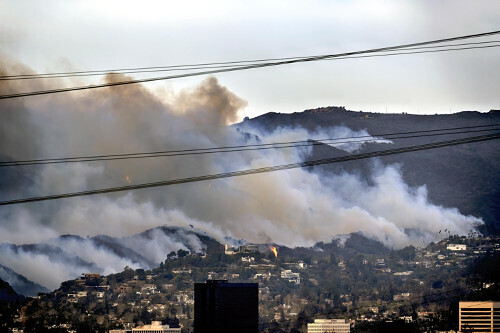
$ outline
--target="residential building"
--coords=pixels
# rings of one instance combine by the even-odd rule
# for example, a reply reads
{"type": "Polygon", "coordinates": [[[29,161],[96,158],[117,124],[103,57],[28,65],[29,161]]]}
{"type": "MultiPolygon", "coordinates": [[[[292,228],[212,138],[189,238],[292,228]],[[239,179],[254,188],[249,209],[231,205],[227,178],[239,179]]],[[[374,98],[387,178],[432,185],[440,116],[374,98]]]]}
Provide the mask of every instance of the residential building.
{"type": "Polygon", "coordinates": [[[207,280],[207,283],[195,283],[194,288],[195,297],[194,302],[194,333],[232,333],[236,332],[241,333],[258,333],[258,283],[228,283],[227,280],[207,280]]]}
{"type": "Polygon", "coordinates": [[[393,296],[393,300],[395,301],[398,301],[406,299],[410,297],[410,293],[408,292],[404,292],[406,293],[397,294],[393,296]]]}
{"type": "Polygon", "coordinates": [[[381,259],[377,259],[376,266],[376,267],[381,268],[386,267],[385,259],[383,258],[379,258],[381,259]]]}
{"type": "Polygon", "coordinates": [[[101,276],[100,274],[96,273],[82,273],[82,278],[85,279],[89,279],[100,278],[101,276]]]}
{"type": "Polygon", "coordinates": [[[117,292],[122,293],[127,293],[132,291],[132,287],[124,285],[121,285],[116,288],[116,290],[117,292]]]}
{"type": "Polygon", "coordinates": [[[237,253],[237,249],[234,247],[227,244],[225,244],[225,254],[228,255],[235,255],[233,254],[237,253]]]}
{"type": "Polygon", "coordinates": [[[307,333],[350,333],[350,324],[347,320],[343,319],[315,319],[313,323],[308,323],[307,328],[307,333]]]}
{"type": "Polygon", "coordinates": [[[467,247],[465,244],[448,244],[447,247],[448,250],[455,251],[466,251],[467,247]]]}
{"type": "Polygon", "coordinates": [[[481,302],[459,302],[459,332],[500,332],[500,302],[488,301],[481,302]]]}
{"type": "MultiPolygon", "coordinates": [[[[245,253],[259,252],[261,245],[259,244],[246,244],[240,246],[239,249],[240,252],[245,253]]],[[[267,250],[267,247],[266,248],[267,250]]]]}
{"type": "Polygon", "coordinates": [[[300,269],[304,269],[307,268],[307,264],[303,261],[298,261],[296,265],[296,267],[300,269]]]}
{"type": "Polygon", "coordinates": [[[145,292],[154,294],[158,292],[156,285],[152,284],[145,284],[141,289],[142,292],[145,292]]]}
{"type": "Polygon", "coordinates": [[[282,270],[281,273],[281,278],[284,279],[288,280],[290,282],[297,284],[297,285],[300,284],[300,273],[295,273],[290,270],[282,270]]]}

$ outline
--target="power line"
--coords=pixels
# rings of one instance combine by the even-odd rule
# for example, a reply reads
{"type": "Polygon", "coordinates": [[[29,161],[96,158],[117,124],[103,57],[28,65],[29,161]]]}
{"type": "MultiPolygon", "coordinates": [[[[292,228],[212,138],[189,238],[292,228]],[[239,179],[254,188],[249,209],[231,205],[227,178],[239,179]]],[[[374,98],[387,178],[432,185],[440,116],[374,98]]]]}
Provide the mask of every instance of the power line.
{"type": "MultiPolygon", "coordinates": [[[[278,61],[300,59],[304,59],[312,56],[303,56],[299,57],[273,58],[256,60],[248,60],[224,62],[205,63],[185,65],[157,66],[153,67],[145,67],[118,69],[79,71],[50,73],[10,75],[0,76],[0,81],[52,78],[62,78],[88,76],[117,75],[115,74],[129,74],[146,73],[187,70],[210,69],[233,67],[236,65],[247,65],[253,63],[257,63],[273,61],[278,61]]],[[[500,41],[484,41],[482,42],[474,42],[455,44],[450,44],[433,46],[401,48],[397,51],[430,49],[461,46],[466,46],[497,43],[500,43],[500,41]]],[[[414,54],[413,53],[403,53],[381,54],[376,56],[385,56],[403,54],[414,54]]],[[[360,58],[358,57],[345,57],[339,59],[360,58]]],[[[451,50],[460,50],[469,48],[448,49],[451,50]]],[[[492,46],[495,47],[500,46],[500,44],[492,46]]]]}
{"type": "Polygon", "coordinates": [[[356,56],[341,57],[329,59],[324,59],[327,60],[338,60],[349,59],[366,58],[381,57],[390,56],[405,55],[418,54],[433,53],[437,53],[451,51],[469,50],[476,49],[491,48],[500,47],[500,44],[496,45],[495,45],[476,47],[451,48],[439,50],[423,51],[402,52],[390,53],[376,54],[356,56]]]}
{"type": "Polygon", "coordinates": [[[126,85],[150,82],[175,79],[214,74],[244,70],[268,67],[304,62],[308,62],[326,60],[338,60],[356,58],[363,58],[389,56],[414,54],[433,53],[452,51],[478,49],[500,47],[500,43],[499,45],[486,46],[478,47],[458,48],[428,51],[401,52],[386,54],[375,54],[364,56],[332,56],[313,59],[308,58],[274,63],[265,63],[245,66],[243,65],[239,66],[192,73],[187,73],[176,75],[160,77],[123,81],[86,86],[54,89],[4,95],[0,95],[0,99],[6,99],[24,97],[43,95],[76,91],[95,89],[109,87],[126,85]]]}
{"type": "Polygon", "coordinates": [[[311,139],[307,140],[245,145],[205,148],[163,151],[139,153],[133,153],[102,155],[73,157],[45,159],[8,161],[0,162],[0,167],[13,166],[37,165],[66,163],[87,162],[118,160],[161,157],[166,157],[183,156],[207,154],[249,151],[291,148],[329,144],[339,145],[351,143],[360,143],[384,140],[390,140],[416,138],[435,136],[465,134],[499,130],[500,123],[498,124],[481,125],[418,131],[378,134],[337,138],[311,139]],[[466,129],[466,131],[448,132],[466,129]],[[470,129],[484,128],[479,130],[472,130],[470,129]],[[430,133],[425,135],[421,133],[430,133]]]}
{"type": "Polygon", "coordinates": [[[462,144],[478,142],[499,139],[500,134],[486,135],[419,145],[405,147],[360,154],[310,161],[301,162],[260,168],[237,171],[208,175],[148,183],[84,191],[54,195],[34,197],[0,202],[0,206],[24,203],[50,200],[109,193],[172,185],[234,177],[255,174],[286,170],[295,168],[308,167],[319,165],[335,163],[374,157],[385,156],[403,153],[452,146],[462,144]]]}
{"type": "MultiPolygon", "coordinates": [[[[334,54],[308,57],[274,62],[259,63],[251,65],[241,66],[190,73],[186,73],[177,75],[150,78],[124,81],[95,85],[54,89],[4,95],[0,95],[0,99],[6,99],[33,96],[93,89],[108,87],[141,83],[180,78],[237,71],[297,63],[304,62],[308,62],[359,55],[369,53],[376,53],[401,49],[441,43],[466,39],[476,38],[490,36],[500,34],[500,30],[478,34],[461,36],[443,39],[407,44],[365,50],[334,54]]],[[[496,47],[494,46],[483,46],[478,48],[496,47]]],[[[435,52],[433,51],[422,51],[418,53],[429,52],[435,52]]],[[[437,51],[445,51],[443,50],[434,50],[437,51]]]]}

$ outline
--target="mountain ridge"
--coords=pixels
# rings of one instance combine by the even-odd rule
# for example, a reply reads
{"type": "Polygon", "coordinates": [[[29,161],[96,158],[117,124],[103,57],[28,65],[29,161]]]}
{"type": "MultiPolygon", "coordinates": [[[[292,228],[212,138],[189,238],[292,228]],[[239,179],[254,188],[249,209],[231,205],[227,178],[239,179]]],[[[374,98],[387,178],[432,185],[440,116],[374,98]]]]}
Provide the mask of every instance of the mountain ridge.
{"type": "Polygon", "coordinates": [[[28,279],[22,275],[17,273],[13,270],[5,266],[0,265],[0,281],[4,282],[2,289],[2,295],[1,299],[7,299],[13,301],[17,300],[25,296],[35,296],[39,293],[45,293],[50,291],[46,288],[28,279]],[[15,295],[11,293],[13,291],[15,295]]]}
{"type": "MultiPolygon", "coordinates": [[[[500,150],[496,148],[499,143],[495,140],[490,141],[382,157],[376,159],[387,165],[399,165],[405,182],[412,187],[426,187],[430,201],[443,207],[458,208],[462,214],[481,217],[486,224],[479,229],[486,234],[498,234],[500,230],[500,189],[500,150]]],[[[320,128],[336,126],[345,126],[355,131],[366,130],[370,135],[384,138],[384,134],[434,130],[472,126],[500,124],[500,110],[492,110],[486,113],[467,111],[451,114],[434,115],[386,114],[348,110],[343,107],[325,107],[287,114],[270,112],[251,119],[247,118],[241,123],[234,125],[242,131],[252,127],[258,127],[270,132],[281,127],[301,127],[310,131],[320,128]]],[[[344,171],[366,175],[372,161],[368,159],[320,166],[315,168],[336,173],[344,171]]],[[[466,133],[458,135],[443,135],[426,138],[411,138],[393,142],[390,148],[394,148],[466,137],[466,133]]],[[[314,146],[310,160],[323,159],[340,154],[340,151],[327,145],[314,146]]],[[[357,153],[364,153],[380,150],[380,145],[370,143],[363,145],[357,153]]],[[[481,135],[474,133],[470,135],[481,135]]]]}

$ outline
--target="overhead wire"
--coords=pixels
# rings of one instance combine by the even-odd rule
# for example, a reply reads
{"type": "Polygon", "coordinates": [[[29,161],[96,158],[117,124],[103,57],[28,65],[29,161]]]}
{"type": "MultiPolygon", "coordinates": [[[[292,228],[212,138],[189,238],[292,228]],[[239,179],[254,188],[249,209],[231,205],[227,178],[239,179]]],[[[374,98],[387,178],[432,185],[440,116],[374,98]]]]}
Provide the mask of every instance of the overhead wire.
{"type": "Polygon", "coordinates": [[[162,181],[131,185],[76,192],[11,200],[0,202],[0,206],[59,199],[110,193],[157,187],[176,185],[202,181],[219,179],[286,170],[297,168],[307,167],[363,159],[397,154],[452,146],[462,144],[494,140],[500,138],[500,133],[458,139],[411,146],[386,150],[330,158],[279,165],[214,174],[162,181]]]}
{"type": "Polygon", "coordinates": [[[305,59],[276,63],[268,63],[253,65],[226,66],[210,67],[205,68],[217,68],[213,70],[168,76],[140,79],[133,79],[131,80],[85,86],[36,91],[24,93],[20,93],[5,95],[0,95],[0,99],[6,99],[50,94],[85,90],[109,87],[143,83],[157,81],[174,79],[191,77],[229,72],[275,66],[309,61],[330,60],[338,60],[360,58],[366,58],[414,54],[433,53],[452,51],[467,50],[489,48],[500,47],[500,44],[496,45],[476,47],[457,48],[437,50],[404,52],[381,54],[373,54],[361,56],[332,57],[320,59],[305,59]]]}
{"type": "MultiPolygon", "coordinates": [[[[485,33],[461,36],[437,40],[388,47],[329,55],[317,56],[302,58],[281,58],[286,60],[268,63],[257,63],[253,65],[244,66],[240,66],[236,68],[227,68],[210,71],[183,74],[166,77],[152,78],[109,83],[108,84],[79,87],[65,88],[26,93],[22,93],[0,96],[0,99],[39,95],[60,92],[80,90],[136,83],[147,82],[158,80],[196,75],[209,74],[213,73],[256,68],[310,61],[323,60],[346,57],[361,54],[392,51],[400,49],[407,49],[420,47],[426,45],[441,43],[465,39],[483,37],[495,35],[500,33],[500,31],[493,31],[485,33]]],[[[271,169],[262,168],[215,175],[211,175],[200,177],[195,177],[165,182],[142,184],[140,186],[148,187],[155,186],[164,186],[177,183],[196,181],[226,177],[230,177],[248,174],[273,171],[295,167],[306,166],[300,163],[271,167],[271,169]]],[[[116,191],[125,190],[130,187],[114,188],[95,191],[106,191],[101,193],[108,193],[107,191],[116,191]]],[[[319,164],[326,163],[333,163],[332,159],[317,161],[311,161],[319,164]]],[[[94,191],[86,191],[85,194],[80,193],[77,195],[85,195],[98,194],[94,191]]],[[[46,163],[63,162],[62,161],[44,161],[35,163],[46,163]]],[[[418,51],[418,53],[424,52],[445,51],[446,50],[418,51]]],[[[40,201],[39,198],[29,198],[30,201],[40,201]]],[[[361,153],[354,159],[363,158],[361,153]]],[[[423,148],[423,144],[419,149],[431,149],[431,147],[423,148]]],[[[119,157],[115,156],[112,158],[125,158],[125,156],[119,157]]],[[[496,47],[491,45],[480,47],[496,47]]],[[[66,195],[77,196],[71,193],[66,195]]],[[[208,153],[206,152],[197,152],[195,153],[208,153]]],[[[399,153],[401,152],[388,153],[388,154],[399,153]]],[[[485,136],[480,140],[485,140],[485,136]]],[[[444,48],[449,46],[440,46],[444,48]]],[[[254,149],[260,149],[261,147],[254,149]]],[[[189,153],[192,154],[196,152],[189,153]]]]}
{"type": "MultiPolygon", "coordinates": [[[[8,75],[0,76],[0,81],[35,79],[52,78],[62,78],[88,76],[116,75],[121,74],[129,74],[148,73],[172,71],[224,68],[230,67],[247,65],[253,63],[299,59],[304,59],[312,56],[273,58],[265,59],[207,63],[163,66],[145,67],[118,69],[79,71],[47,73],[8,75]]],[[[432,49],[449,47],[479,45],[484,44],[500,43],[500,40],[475,42],[455,44],[438,45],[423,47],[410,47],[397,49],[396,51],[432,49]]],[[[385,56],[401,54],[412,54],[414,53],[402,53],[381,54],[375,56],[385,56]]],[[[344,57],[342,58],[327,59],[329,60],[358,58],[360,57],[344,57]]],[[[469,48],[448,49],[453,50],[469,49],[469,48]]],[[[500,44],[492,46],[497,48],[500,44]]]]}
{"type": "Polygon", "coordinates": [[[124,81],[75,87],[54,89],[4,95],[0,95],[0,100],[6,99],[35,96],[86,90],[143,83],[175,79],[214,74],[261,68],[309,61],[330,60],[338,60],[360,58],[365,58],[389,56],[404,55],[430,53],[434,53],[452,51],[478,49],[500,47],[500,44],[496,45],[478,47],[458,48],[427,51],[420,51],[404,52],[385,54],[374,54],[362,56],[356,56],[334,57],[319,59],[306,59],[275,63],[269,63],[245,66],[243,65],[234,67],[222,68],[206,71],[159,77],[140,79],[135,79],[124,81]]]}
{"type": "MultiPolygon", "coordinates": [[[[205,180],[231,177],[305,167],[380,156],[445,147],[461,144],[500,139],[500,134],[492,134],[470,138],[459,139],[381,151],[313,161],[302,162],[270,167],[246,170],[153,183],[135,185],[41,197],[37,197],[0,202],[0,205],[5,205],[88,195],[108,193],[159,186],[164,186],[205,180]]],[[[211,71],[183,74],[169,77],[134,80],[101,85],[57,89],[26,93],[2,95],[0,99],[14,98],[105,87],[170,79],[190,76],[210,74],[272,66],[308,61],[346,59],[353,58],[390,56],[394,55],[438,52],[497,47],[500,45],[491,45],[487,46],[445,49],[441,50],[417,51],[351,56],[327,55],[323,56],[283,58],[248,61],[204,64],[188,67],[175,66],[163,67],[148,67],[132,69],[118,74],[124,74],[182,70],[215,69],[211,71]],[[247,65],[259,61],[280,61],[275,63],[247,65]],[[239,66],[229,65],[241,63],[239,66]]],[[[61,163],[101,160],[153,157],[154,156],[134,156],[148,154],[159,156],[176,156],[190,154],[202,154],[219,152],[223,149],[233,149],[231,151],[283,148],[295,147],[302,142],[305,146],[306,141],[255,145],[250,149],[246,146],[240,146],[209,148],[219,150],[207,151],[190,150],[111,155],[102,156],[67,158],[62,159],[4,162],[0,162],[0,166],[15,165],[23,165],[53,163],[61,163]],[[271,147],[266,145],[294,144],[293,146],[271,147]]],[[[30,75],[2,76],[0,80],[11,80],[58,77],[101,75],[114,73],[98,73],[92,71],[76,72],[30,75]]],[[[470,133],[475,131],[466,131],[457,133],[435,133],[424,136],[446,135],[470,133]]],[[[339,140],[337,139],[323,139],[309,144],[324,144],[328,140],[339,140]]],[[[348,54],[362,54],[376,51],[370,50],[347,53],[348,54]]],[[[453,46],[464,46],[460,44],[456,45],[435,46],[427,48],[441,48],[453,46]]],[[[492,43],[497,41],[475,43],[466,43],[470,45],[492,43]]],[[[425,48],[409,48],[401,48],[401,50],[420,50],[425,48]]],[[[415,132],[384,134],[385,135],[401,135],[415,132]]],[[[334,144],[350,143],[359,141],[341,141],[334,144]]],[[[438,131],[439,130],[419,131],[419,133],[438,131]]],[[[384,135],[374,133],[371,137],[384,135]]],[[[408,137],[396,137],[391,139],[410,138],[408,137]]],[[[465,128],[484,127],[484,126],[463,127],[465,128]]],[[[113,72],[124,71],[122,70],[113,70],[113,72]]],[[[492,131],[484,129],[479,131],[492,131]]],[[[388,50],[376,52],[387,52],[388,50]]]]}
{"type": "MultiPolygon", "coordinates": [[[[415,51],[379,54],[345,56],[331,55],[307,57],[280,58],[248,61],[160,67],[148,67],[111,71],[117,73],[97,73],[96,71],[57,73],[32,75],[1,76],[0,80],[10,80],[100,75],[111,74],[123,74],[186,70],[215,69],[211,71],[184,74],[167,77],[127,81],[101,85],[57,89],[17,94],[1,95],[0,99],[14,98],[98,88],[146,82],[199,75],[211,74],[309,61],[389,56],[407,54],[428,53],[498,47],[500,45],[474,46],[463,48],[451,48],[440,50],[416,51],[427,48],[441,48],[453,46],[463,46],[463,44],[417,48],[403,48],[399,50],[415,50],[415,51]],[[247,65],[251,63],[263,61],[280,61],[276,63],[271,63],[247,65]]],[[[80,196],[99,194],[192,182],[224,178],[305,167],[375,157],[451,146],[461,144],[500,139],[500,134],[491,134],[476,137],[453,140],[361,154],[311,161],[254,169],[159,182],[96,190],[86,191],[41,197],[37,197],[0,202],[0,205],[7,205],[80,196]]],[[[142,153],[107,155],[84,157],[38,160],[0,162],[0,166],[24,165],[107,160],[167,156],[174,156],[263,149],[272,149],[324,144],[324,141],[340,139],[321,139],[314,142],[302,141],[256,145],[222,147],[148,153],[142,153]],[[281,147],[275,147],[270,145],[288,145],[281,147]]],[[[442,135],[461,134],[484,131],[489,131],[493,129],[483,129],[476,131],[464,131],[456,133],[436,133],[417,136],[386,138],[381,139],[395,139],[442,135]]],[[[375,136],[402,135],[414,133],[434,132],[439,130],[396,133],[390,134],[374,134],[369,141],[380,140],[375,136]]],[[[494,125],[474,126],[450,129],[451,130],[500,125],[494,125]]],[[[475,43],[465,43],[470,45],[492,43],[497,41],[475,43]]],[[[336,144],[359,142],[350,140],[342,142],[332,142],[336,144]]],[[[361,54],[375,52],[372,50],[368,50],[361,53],[353,52],[353,54],[361,54]]],[[[363,136],[343,139],[363,138],[363,136]]],[[[426,295],[416,296],[422,298],[426,295]]],[[[464,292],[461,288],[458,292],[464,292]]],[[[447,293],[456,291],[446,291],[447,293]]]]}
{"type": "Polygon", "coordinates": [[[418,54],[433,53],[437,53],[451,51],[469,50],[500,47],[500,43],[496,45],[484,46],[473,47],[453,48],[438,50],[421,51],[403,52],[391,53],[375,54],[355,56],[337,57],[339,58],[325,59],[326,60],[340,60],[347,59],[368,58],[381,57],[390,56],[405,55],[418,54]]]}
{"type": "Polygon", "coordinates": [[[73,157],[7,161],[0,162],[0,167],[51,164],[104,161],[146,158],[183,156],[207,154],[235,152],[276,149],[293,148],[322,145],[340,145],[352,143],[361,143],[388,140],[405,139],[435,136],[464,134],[500,130],[500,123],[493,124],[447,128],[428,130],[387,133],[336,138],[310,139],[306,140],[282,142],[256,144],[203,148],[136,153],[130,153],[73,157]],[[465,129],[467,131],[456,131],[465,129]]]}
{"type": "MultiPolygon", "coordinates": [[[[123,81],[85,86],[62,88],[11,94],[4,95],[0,95],[0,99],[6,99],[50,94],[93,89],[134,84],[164,80],[196,76],[229,72],[261,68],[305,62],[309,62],[337,58],[360,55],[368,53],[377,53],[387,51],[394,51],[394,50],[442,43],[466,39],[490,36],[500,34],[500,30],[482,33],[428,41],[371,49],[334,54],[308,57],[303,58],[286,60],[273,62],[266,62],[240,66],[201,71],[202,72],[186,73],[175,75],[123,81]]],[[[433,51],[419,51],[415,53],[435,52],[439,51],[441,52],[446,50],[435,50],[433,51]]],[[[497,46],[478,46],[477,48],[482,48],[495,47],[497,46]]],[[[472,49],[472,47],[466,49],[472,49]]]]}

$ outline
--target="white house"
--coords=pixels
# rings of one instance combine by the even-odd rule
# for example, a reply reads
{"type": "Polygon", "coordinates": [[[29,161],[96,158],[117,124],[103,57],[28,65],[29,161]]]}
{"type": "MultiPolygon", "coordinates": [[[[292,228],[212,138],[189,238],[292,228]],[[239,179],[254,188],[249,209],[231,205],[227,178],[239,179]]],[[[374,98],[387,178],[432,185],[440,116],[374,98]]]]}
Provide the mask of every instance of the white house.
{"type": "Polygon", "coordinates": [[[465,251],[466,249],[466,245],[462,244],[448,244],[447,247],[448,250],[455,251],[465,251]]]}

